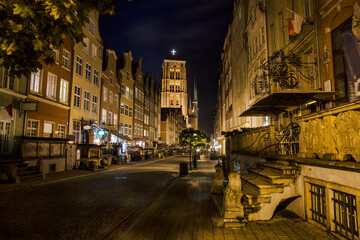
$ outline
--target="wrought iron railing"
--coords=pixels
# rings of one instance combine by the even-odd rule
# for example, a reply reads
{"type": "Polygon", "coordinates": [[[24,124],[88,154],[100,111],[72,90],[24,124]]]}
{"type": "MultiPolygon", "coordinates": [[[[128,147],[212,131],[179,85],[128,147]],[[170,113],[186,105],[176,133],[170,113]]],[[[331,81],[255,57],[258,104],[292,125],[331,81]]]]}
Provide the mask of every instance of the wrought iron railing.
{"type": "Polygon", "coordinates": [[[20,146],[18,138],[3,134],[0,134],[0,154],[10,154],[19,153],[20,146]]]}
{"type": "Polygon", "coordinates": [[[288,126],[280,131],[275,133],[275,138],[277,143],[276,145],[275,152],[280,155],[293,155],[298,153],[299,151],[299,137],[301,130],[300,126],[296,123],[290,123],[288,126]]]}

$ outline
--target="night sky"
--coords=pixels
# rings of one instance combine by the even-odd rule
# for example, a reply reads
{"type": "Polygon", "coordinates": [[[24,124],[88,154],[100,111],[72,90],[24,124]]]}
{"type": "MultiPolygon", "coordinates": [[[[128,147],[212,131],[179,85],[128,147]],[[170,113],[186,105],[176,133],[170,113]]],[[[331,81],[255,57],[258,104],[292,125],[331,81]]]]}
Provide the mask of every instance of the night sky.
{"type": "Polygon", "coordinates": [[[199,128],[209,134],[213,133],[213,116],[216,100],[216,90],[220,57],[225,35],[231,19],[233,1],[229,0],[183,0],[179,1],[171,0],[135,0],[130,3],[126,0],[116,0],[115,5],[116,12],[114,16],[100,16],[100,32],[103,39],[105,48],[115,50],[119,58],[123,52],[131,50],[135,61],[141,56],[143,57],[143,70],[144,74],[148,73],[156,77],[157,82],[161,83],[161,67],[163,59],[167,57],[172,49],[176,50],[178,55],[187,61],[186,65],[187,69],[188,90],[192,95],[194,77],[196,77],[198,88],[199,107],[200,111],[199,128]]]}

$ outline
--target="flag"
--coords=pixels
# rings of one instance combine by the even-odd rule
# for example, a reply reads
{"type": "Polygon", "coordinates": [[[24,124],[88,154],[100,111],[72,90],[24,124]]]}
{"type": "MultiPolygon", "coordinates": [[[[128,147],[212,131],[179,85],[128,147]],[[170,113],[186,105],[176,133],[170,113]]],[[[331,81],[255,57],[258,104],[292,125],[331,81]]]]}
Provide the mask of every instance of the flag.
{"type": "Polygon", "coordinates": [[[12,104],[10,104],[4,108],[6,109],[6,110],[10,116],[11,118],[12,116],[12,104]]]}
{"type": "Polygon", "coordinates": [[[291,36],[295,36],[297,35],[294,30],[294,20],[288,19],[288,34],[291,36]]]}
{"type": "Polygon", "coordinates": [[[303,21],[304,18],[300,15],[294,12],[294,20],[293,25],[295,34],[299,34],[301,31],[301,29],[303,21]]]}

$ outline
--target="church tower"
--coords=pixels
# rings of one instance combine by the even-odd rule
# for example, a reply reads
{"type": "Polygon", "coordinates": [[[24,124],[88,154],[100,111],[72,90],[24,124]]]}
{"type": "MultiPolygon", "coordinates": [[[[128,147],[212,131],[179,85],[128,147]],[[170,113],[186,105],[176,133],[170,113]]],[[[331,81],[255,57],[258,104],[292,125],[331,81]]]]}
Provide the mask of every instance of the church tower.
{"type": "Polygon", "coordinates": [[[187,88],[186,69],[185,65],[186,61],[181,58],[180,56],[176,55],[176,51],[172,50],[170,55],[164,60],[162,66],[161,99],[161,108],[181,108],[183,114],[187,121],[188,115],[188,99],[187,88]]]}
{"type": "Polygon", "coordinates": [[[192,101],[191,101],[189,97],[189,101],[188,118],[189,123],[189,127],[196,129],[198,129],[198,121],[199,113],[198,102],[198,98],[196,82],[194,79],[194,88],[193,93],[194,95],[192,101]]]}

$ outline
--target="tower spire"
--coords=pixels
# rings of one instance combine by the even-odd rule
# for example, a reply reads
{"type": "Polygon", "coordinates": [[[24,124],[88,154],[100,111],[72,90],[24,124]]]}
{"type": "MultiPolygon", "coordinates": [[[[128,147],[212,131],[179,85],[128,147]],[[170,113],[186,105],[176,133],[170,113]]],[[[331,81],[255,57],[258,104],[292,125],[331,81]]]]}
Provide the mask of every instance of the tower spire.
{"type": "Polygon", "coordinates": [[[196,84],[196,77],[194,77],[194,96],[193,101],[196,102],[198,101],[197,89],[196,84]]]}

